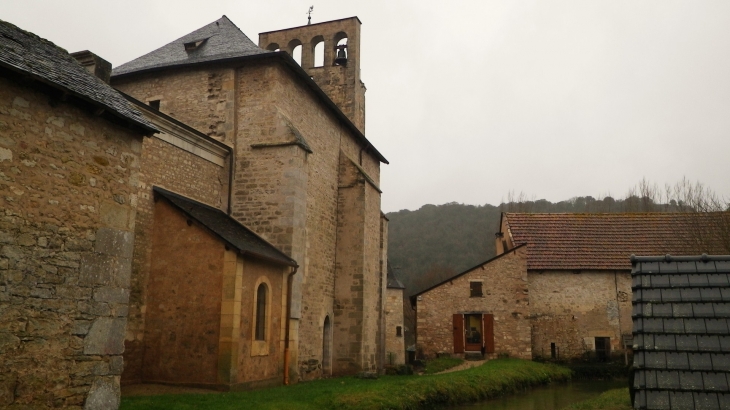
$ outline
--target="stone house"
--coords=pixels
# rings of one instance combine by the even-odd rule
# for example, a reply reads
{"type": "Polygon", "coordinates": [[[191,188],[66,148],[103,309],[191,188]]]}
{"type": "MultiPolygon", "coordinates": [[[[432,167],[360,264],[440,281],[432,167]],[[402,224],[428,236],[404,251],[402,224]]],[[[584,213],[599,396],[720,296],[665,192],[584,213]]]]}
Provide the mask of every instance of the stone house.
{"type": "Polygon", "coordinates": [[[727,378],[730,373],[730,327],[728,323],[730,316],[730,256],[697,256],[674,257],[667,255],[658,257],[632,257],[633,321],[634,376],[631,396],[634,409],[726,409],[730,403],[730,383],[727,378]]]}
{"type": "Polygon", "coordinates": [[[404,311],[403,307],[405,287],[402,283],[396,276],[392,269],[389,266],[387,274],[385,317],[386,317],[385,336],[386,364],[391,365],[400,365],[406,363],[404,335],[405,333],[404,316],[404,311]]]}
{"type": "Polygon", "coordinates": [[[567,359],[584,357],[606,359],[613,353],[624,352],[630,345],[632,328],[631,313],[631,255],[685,255],[701,253],[721,253],[723,235],[716,233],[724,216],[719,214],[660,213],[572,214],[543,214],[503,213],[496,239],[497,257],[414,296],[412,301],[417,307],[417,346],[426,357],[442,353],[482,352],[490,354],[506,353],[512,356],[530,358],[567,359]],[[477,333],[480,338],[469,341],[477,333]],[[490,345],[493,334],[494,348],[490,345]]]}
{"type": "Polygon", "coordinates": [[[88,71],[65,51],[52,43],[0,20],[0,210],[0,394],[0,407],[44,408],[57,407],[100,409],[117,408],[119,401],[119,381],[123,365],[124,335],[127,317],[135,223],[135,176],[139,171],[143,139],[157,130],[116,91],[90,72],[109,77],[110,64],[85,52],[76,55],[87,64],[88,71]]]}
{"type": "Polygon", "coordinates": [[[527,269],[530,320],[533,357],[554,358],[567,358],[587,356],[602,358],[624,350],[631,338],[631,255],[688,255],[702,253],[718,253],[721,249],[720,238],[714,238],[712,233],[722,214],[656,213],[574,214],[537,214],[503,213],[496,239],[497,251],[510,250],[520,245],[527,245],[527,269]]]}
{"type": "Polygon", "coordinates": [[[384,364],[387,221],[380,212],[379,165],[388,162],[364,136],[364,86],[360,80],[359,59],[360,22],[357,17],[261,34],[259,49],[226,16],[150,53],[114,69],[110,83],[117,89],[228,147],[232,155],[220,164],[200,167],[183,158],[182,163],[201,177],[186,177],[164,160],[170,147],[155,140],[143,154],[142,167],[152,171],[140,174],[137,226],[127,331],[123,384],[145,381],[141,364],[148,334],[149,288],[152,278],[151,242],[155,229],[152,187],[156,185],[192,199],[221,209],[300,264],[293,278],[290,323],[290,380],[379,369],[384,364]],[[313,62],[313,48],[323,41],[326,65],[313,62]],[[289,53],[296,46],[302,46],[302,66],[293,60],[289,53]],[[335,61],[335,50],[344,51],[346,58],[335,61]]]}
{"type": "Polygon", "coordinates": [[[531,358],[531,348],[526,257],[527,250],[526,246],[518,246],[463,272],[443,282],[412,296],[412,303],[416,306],[417,316],[416,338],[419,355],[431,358],[443,353],[460,355],[469,354],[493,358],[501,354],[527,359],[531,358]]]}

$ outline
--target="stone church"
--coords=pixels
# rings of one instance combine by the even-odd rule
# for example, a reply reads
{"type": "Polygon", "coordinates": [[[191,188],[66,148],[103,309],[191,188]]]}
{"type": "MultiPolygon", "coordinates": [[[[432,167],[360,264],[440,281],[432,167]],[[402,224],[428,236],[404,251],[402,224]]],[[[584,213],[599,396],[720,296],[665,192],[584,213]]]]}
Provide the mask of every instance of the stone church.
{"type": "Polygon", "coordinates": [[[200,386],[225,390],[250,388],[381,369],[386,362],[387,220],[381,212],[380,165],[389,163],[365,136],[365,87],[360,78],[360,20],[356,17],[260,34],[258,47],[226,16],[113,70],[108,62],[89,52],[69,54],[46,41],[4,22],[0,66],[4,85],[0,103],[0,175],[4,213],[0,229],[0,311],[0,359],[7,372],[0,377],[0,403],[113,409],[119,402],[119,385],[149,382],[200,386]],[[52,63],[66,71],[35,71],[52,63]],[[28,365],[41,353],[45,362],[28,365]]]}
{"type": "MultiPolygon", "coordinates": [[[[291,279],[289,303],[290,321],[279,325],[287,328],[290,340],[286,354],[290,381],[379,369],[384,361],[383,313],[387,243],[387,223],[380,210],[381,192],[379,188],[380,164],[388,162],[364,136],[364,85],[360,79],[359,52],[360,21],[356,17],[261,34],[258,47],[226,16],[113,70],[111,86],[231,148],[231,156],[222,169],[173,177],[164,167],[168,161],[163,152],[152,147],[143,161],[138,203],[139,220],[135,230],[136,243],[133,261],[123,383],[144,381],[144,353],[154,329],[149,326],[151,269],[155,255],[151,252],[150,239],[157,225],[151,215],[154,205],[153,186],[158,186],[222,210],[296,261],[299,267],[291,279]],[[324,42],[324,64],[315,67],[312,51],[318,43],[324,42]],[[290,55],[295,46],[302,45],[301,67],[290,55]]],[[[280,379],[276,371],[268,382],[277,383],[280,379]]],[[[250,319],[241,313],[241,327],[250,319]]]]}

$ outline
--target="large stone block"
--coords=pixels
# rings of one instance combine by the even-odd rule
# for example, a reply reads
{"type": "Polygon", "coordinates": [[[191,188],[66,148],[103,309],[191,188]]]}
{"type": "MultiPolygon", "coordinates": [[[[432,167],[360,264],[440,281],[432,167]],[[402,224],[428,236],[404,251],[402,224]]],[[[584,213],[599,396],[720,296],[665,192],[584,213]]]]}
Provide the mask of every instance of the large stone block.
{"type": "Polygon", "coordinates": [[[126,326],[126,318],[99,318],[94,321],[84,341],[84,354],[89,355],[118,355],[123,353],[124,349],[124,338],[126,326]]]}
{"type": "Polygon", "coordinates": [[[119,303],[123,304],[128,303],[129,297],[129,290],[122,288],[103,287],[94,290],[94,294],[93,296],[94,300],[98,302],[115,303],[119,303]]]}
{"type": "Polygon", "coordinates": [[[125,230],[133,229],[135,221],[135,214],[134,210],[127,206],[118,204],[118,203],[108,201],[101,203],[100,208],[101,221],[105,226],[125,230]]]}
{"type": "Polygon", "coordinates": [[[109,377],[95,377],[84,406],[84,410],[101,410],[118,409],[120,402],[120,381],[118,376],[113,376],[109,377]]]}
{"type": "MultiPolygon", "coordinates": [[[[106,285],[125,288],[129,287],[131,274],[131,259],[112,256],[108,254],[93,253],[83,255],[80,264],[80,268],[79,285],[84,286],[106,285]]],[[[117,242],[113,242],[107,246],[112,246],[117,242]]]]}
{"type": "Polygon", "coordinates": [[[106,228],[100,228],[96,233],[95,251],[101,254],[120,257],[121,258],[131,258],[133,254],[134,242],[134,233],[124,230],[105,227],[106,228]]]}

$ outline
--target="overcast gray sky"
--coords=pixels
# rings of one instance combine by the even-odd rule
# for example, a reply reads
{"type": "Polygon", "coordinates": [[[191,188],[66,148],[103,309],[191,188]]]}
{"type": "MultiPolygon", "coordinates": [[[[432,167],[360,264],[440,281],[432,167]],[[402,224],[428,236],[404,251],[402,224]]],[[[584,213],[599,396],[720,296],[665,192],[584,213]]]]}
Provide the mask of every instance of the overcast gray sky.
{"type": "Polygon", "coordinates": [[[684,178],[702,182],[724,196],[730,194],[728,163],[730,156],[730,1],[616,1],[545,1],[485,0],[481,1],[365,0],[170,1],[154,0],[0,0],[0,18],[50,40],[71,52],[89,49],[118,66],[226,15],[256,43],[258,33],[306,24],[306,10],[314,3],[313,23],[357,15],[362,21],[361,69],[367,92],[367,137],[392,164],[382,166],[383,209],[387,212],[455,201],[470,204],[498,204],[511,191],[557,202],[575,196],[622,196],[643,177],[660,185],[684,178]]]}

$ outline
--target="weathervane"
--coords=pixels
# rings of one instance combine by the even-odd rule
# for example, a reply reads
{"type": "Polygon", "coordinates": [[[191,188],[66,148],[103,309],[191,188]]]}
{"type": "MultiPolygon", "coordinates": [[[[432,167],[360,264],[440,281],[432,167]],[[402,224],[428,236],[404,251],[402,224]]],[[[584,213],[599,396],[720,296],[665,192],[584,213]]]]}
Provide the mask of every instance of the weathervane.
{"type": "Polygon", "coordinates": [[[308,13],[308,24],[306,25],[311,25],[311,14],[313,11],[313,6],[314,5],[310,6],[307,15],[308,13]]]}

